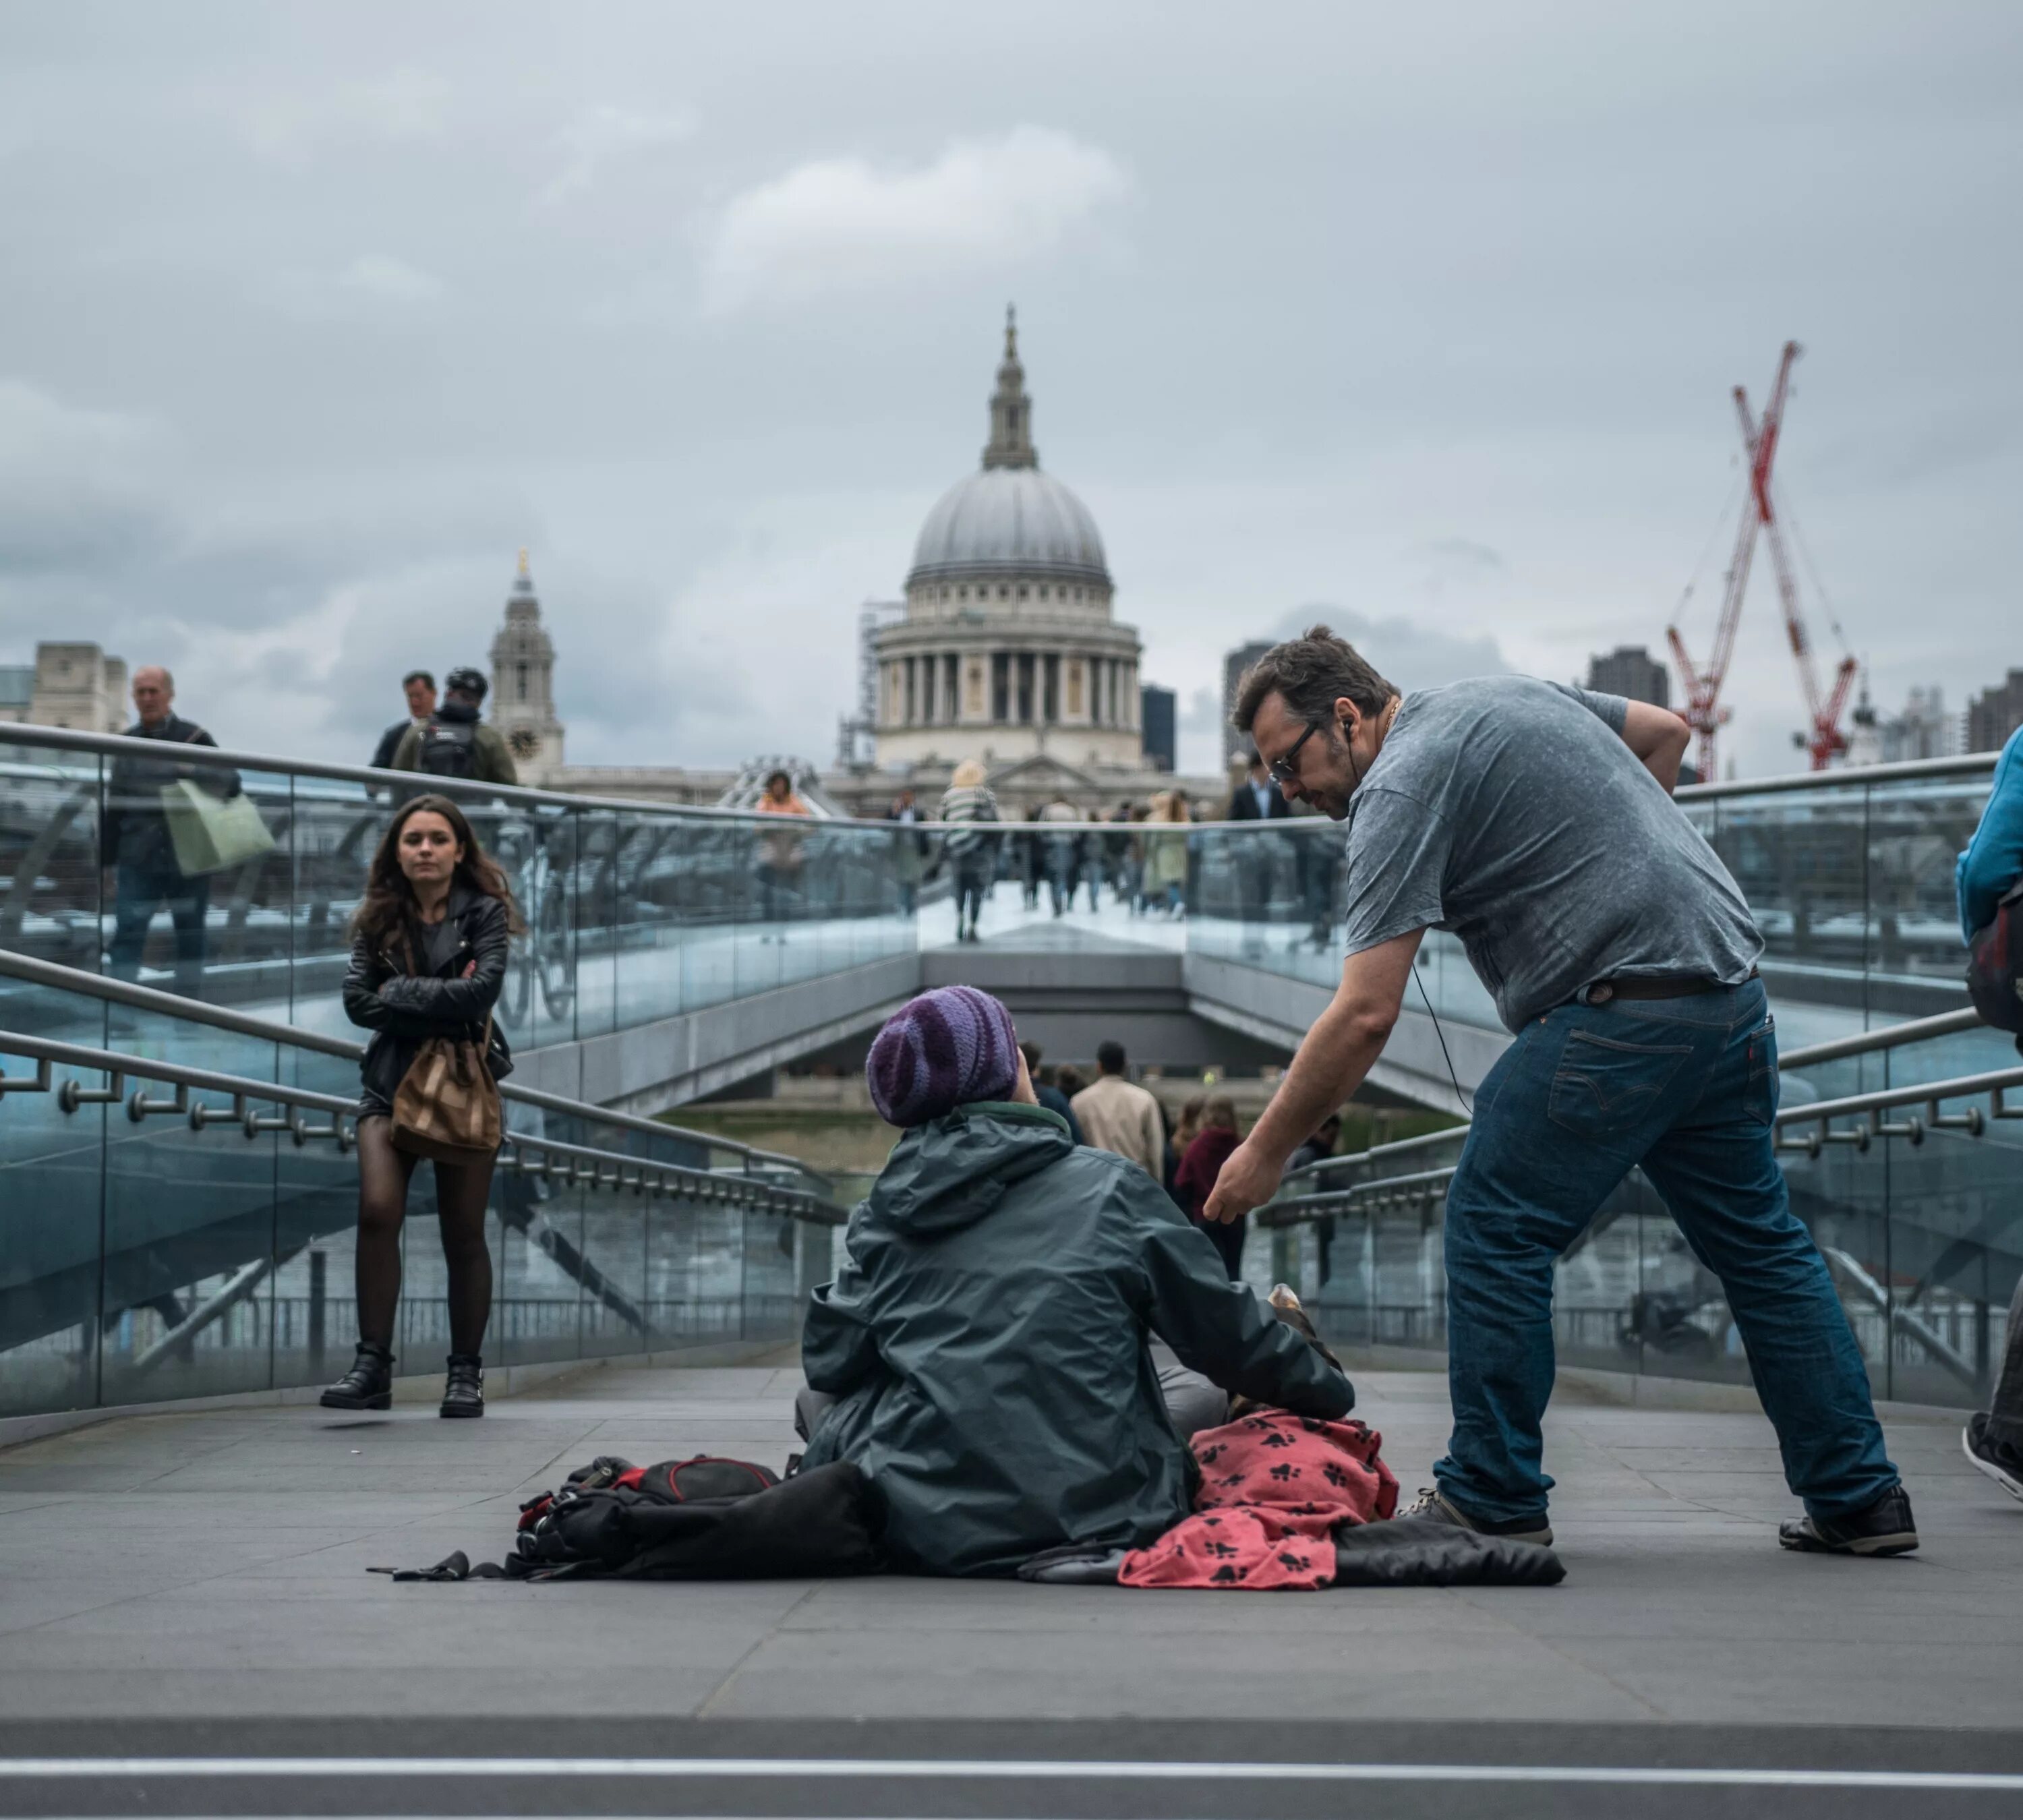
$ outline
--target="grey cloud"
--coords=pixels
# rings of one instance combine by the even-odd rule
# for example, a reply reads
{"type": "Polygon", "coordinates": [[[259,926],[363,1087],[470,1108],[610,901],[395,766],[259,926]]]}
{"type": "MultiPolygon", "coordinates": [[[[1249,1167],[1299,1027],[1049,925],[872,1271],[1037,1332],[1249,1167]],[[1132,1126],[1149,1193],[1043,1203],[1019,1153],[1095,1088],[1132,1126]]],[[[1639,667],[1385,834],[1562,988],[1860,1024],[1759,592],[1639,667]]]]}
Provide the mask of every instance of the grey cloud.
{"type": "Polygon", "coordinates": [[[1320,623],[1351,643],[1392,683],[1403,691],[1436,687],[1473,676],[1505,673],[1514,669],[1492,635],[1454,631],[1421,617],[1374,619],[1355,610],[1317,602],[1286,614],[1269,636],[1282,638],[1295,637],[1320,623]]]}
{"type": "MultiPolygon", "coordinates": [[[[1363,603],[1366,641],[1401,682],[1508,665],[1568,676],[1614,642],[1656,643],[1718,502],[1734,443],[1728,386],[1761,386],[1786,335],[1809,346],[1780,466],[1852,641],[1873,659],[1879,700],[1936,679],[1956,702],[2015,662],[2023,367],[2008,320],[2023,245],[2003,229],[2023,170],[2014,83],[2023,13],[1958,1],[1781,12],[1718,0],[1685,20],[1590,1],[1357,13],[1318,3],[1268,9],[1233,37],[1222,8],[1177,3],[1158,16],[1030,0],[1011,35],[994,15],[887,0],[770,12],[617,4],[583,19],[537,5],[107,7],[82,1],[0,16],[0,226],[16,281],[0,294],[6,371],[68,411],[153,426],[158,451],[36,429],[25,466],[0,458],[0,659],[17,660],[52,628],[169,650],[305,749],[346,755],[398,707],[390,683],[412,647],[444,663],[489,639],[518,543],[530,542],[558,646],[573,754],[717,761],[771,746],[825,751],[853,687],[855,603],[895,590],[927,504],[975,460],[1004,302],[1018,299],[1044,458],[1096,509],[1148,671],[1191,700],[1273,603],[1331,595],[1363,603]],[[733,203],[807,170],[923,174],[956,141],[1002,144],[1022,121],[1098,149],[1129,178],[1068,234],[1008,232],[972,257],[825,264],[774,220],[737,269],[764,305],[706,314],[712,254],[733,203]],[[291,671],[313,705],[287,715],[268,700],[291,671]]],[[[1768,596],[1751,600],[1732,687],[1744,769],[1787,767],[1795,691],[1768,596]]]]}

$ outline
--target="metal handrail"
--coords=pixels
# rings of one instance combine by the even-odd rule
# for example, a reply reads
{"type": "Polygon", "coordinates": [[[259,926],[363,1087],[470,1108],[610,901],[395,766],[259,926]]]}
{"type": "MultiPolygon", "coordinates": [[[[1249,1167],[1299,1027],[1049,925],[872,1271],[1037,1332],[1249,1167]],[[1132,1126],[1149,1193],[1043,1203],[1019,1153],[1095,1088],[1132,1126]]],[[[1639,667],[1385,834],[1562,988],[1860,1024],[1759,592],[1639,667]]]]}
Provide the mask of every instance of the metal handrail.
{"type": "MultiPolygon", "coordinates": [[[[1875,1138],[1900,1138],[1917,1146],[1930,1130],[1959,1131],[1974,1138],[1983,1135],[1990,1120],[2023,1120],[2023,1105],[2007,1105],[2007,1095],[2023,1092],[2023,1066],[1930,1083],[1883,1089],[1779,1109],[1772,1119],[1772,1129],[1816,1124],[1817,1132],[1798,1140],[1775,1139],[1777,1149],[1817,1157],[1825,1144],[1848,1144],[1864,1153],[1875,1138]],[[1941,1113],[1943,1102],[1985,1097],[1990,1102],[1987,1113],[1974,1106],[1959,1113],[1941,1113]],[[1901,1107],[1921,1105],[1926,1108],[1925,1116],[1892,1122],[1880,1115],[1901,1107]],[[1867,1123],[1852,1130],[1834,1131],[1833,1121],[1867,1113],[1867,1123]]],[[[1359,1197],[1411,1190],[1428,1193],[1458,1173],[1458,1167],[1357,1182],[1344,1188],[1274,1199],[1253,1215],[1267,1226],[1293,1226],[1337,1212],[1359,1197]]],[[[1310,1173],[1311,1166],[1285,1178],[1288,1182],[1310,1173]]],[[[1395,1150],[1426,1141],[1421,1138],[1387,1148],[1395,1150]]]]}
{"type": "MultiPolygon", "coordinates": [[[[298,1148],[316,1138],[333,1140],[342,1155],[355,1142],[355,1133],[344,1124],[357,1110],[353,1101],[312,1090],[0,1030],[0,1054],[16,1054],[38,1063],[35,1077],[0,1076],[0,1094],[55,1091],[58,1106],[67,1115],[93,1103],[122,1103],[130,1121],[140,1124],[151,1116],[177,1114],[199,1131],[229,1123],[239,1127],[250,1141],[269,1131],[288,1131],[298,1148]],[[54,1083],[52,1064],[108,1075],[112,1088],[75,1091],[75,1082],[54,1083]],[[128,1079],[168,1084],[177,1090],[171,1101],[151,1100],[140,1089],[123,1093],[128,1079]],[[266,1119],[250,1109],[254,1102],[296,1107],[293,1118],[266,1119]],[[192,1091],[224,1094],[233,1102],[230,1110],[190,1101],[192,1091]],[[330,1127],[311,1128],[300,1117],[302,1109],[331,1113],[330,1127]]],[[[593,1164],[588,1178],[572,1168],[569,1181],[650,1194],[675,1193],[752,1205],[770,1213],[826,1225],[842,1223],[842,1212],[812,1194],[745,1175],[722,1174],[508,1130],[504,1135],[501,1166],[509,1171],[548,1177],[552,1166],[532,1167],[525,1160],[529,1153],[593,1164]]]]}
{"type": "MultiPolygon", "coordinates": [[[[0,948],[0,974],[260,1040],[357,1062],[365,1054],[365,1045],[352,1040],[275,1021],[0,948]]],[[[497,1084],[503,1098],[658,1137],[702,1144],[763,1164],[793,1168],[827,1187],[827,1177],[791,1157],[722,1138],[519,1085],[507,1080],[497,1084]]]]}
{"type": "Polygon", "coordinates": [[[1794,1050],[1780,1058],[1780,1072],[1875,1053],[1984,1027],[1984,1021],[1977,1011],[1970,1007],[1955,1011],[1904,1021],[1794,1050]]]}
{"type": "MultiPolygon", "coordinates": [[[[1755,794],[1776,794],[1977,775],[1992,771],[2000,754],[1992,752],[1842,769],[1789,774],[1767,779],[1719,781],[1680,787],[1677,799],[1688,802],[1755,794]]],[[[662,803],[642,799],[603,796],[431,778],[427,787],[455,797],[573,809],[611,810],[777,827],[777,819],[758,810],[662,803]]],[[[418,775],[227,748],[185,746],[177,748],[174,762],[326,779],[388,790],[398,778],[418,775]]],[[[25,723],[0,723],[0,745],[133,756],[159,764],[164,759],[160,742],[25,723]]],[[[1260,828],[1259,823],[1200,820],[1181,824],[1143,824],[1004,822],[989,825],[1008,831],[1055,832],[1077,824],[1083,831],[1173,828],[1260,828]]],[[[820,827],[847,826],[894,833],[894,824],[880,818],[810,817],[820,827]]],[[[923,821],[905,825],[923,833],[977,824],[923,821]]]]}
{"type": "Polygon", "coordinates": [[[1724,780],[1681,786],[1674,794],[1681,801],[1703,801],[1750,794],[1773,794],[1977,775],[1992,770],[2001,755],[1997,751],[1938,758],[1905,761],[1833,770],[1786,774],[1769,779],[1724,780]]]}
{"type": "MultiPolygon", "coordinates": [[[[1780,1056],[1780,1073],[1882,1051],[1985,1027],[1978,1011],[1970,1008],[1912,1020],[1794,1050],[1780,1056]]],[[[1321,1159],[1287,1173],[1282,1182],[1290,1183],[1377,1158],[1432,1146],[1465,1134],[1470,1121],[1464,1120],[1443,1130],[1366,1149],[1341,1157],[1321,1159]]],[[[1923,1096],[1922,1090],[1906,1090],[1909,1097],[1899,1103],[1915,1103],[1923,1096]]],[[[1794,1108],[1780,1120],[1800,1116],[1794,1108]]]]}

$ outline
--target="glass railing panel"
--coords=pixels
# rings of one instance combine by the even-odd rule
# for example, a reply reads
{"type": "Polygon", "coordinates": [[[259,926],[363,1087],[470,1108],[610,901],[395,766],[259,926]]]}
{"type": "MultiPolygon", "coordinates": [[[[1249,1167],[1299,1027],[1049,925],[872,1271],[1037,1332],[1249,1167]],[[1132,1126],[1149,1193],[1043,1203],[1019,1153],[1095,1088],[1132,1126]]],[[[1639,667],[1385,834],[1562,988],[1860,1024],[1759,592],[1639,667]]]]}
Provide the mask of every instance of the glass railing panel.
{"type": "MultiPolygon", "coordinates": [[[[266,1388],[274,1383],[273,1263],[310,1236],[297,1222],[302,1211],[291,1196],[288,1229],[277,1228],[278,1133],[248,1134],[229,1095],[128,1078],[124,1104],[105,1110],[100,1401],[113,1405],[266,1388]],[[193,1128],[188,1109],[202,1105],[208,1114],[203,1129],[193,1128]],[[205,1323],[171,1344],[174,1335],[203,1320],[205,1323]],[[155,1111],[132,1116],[141,1097],[155,1111]]],[[[277,1055],[271,1042],[115,1007],[108,1043],[115,1050],[262,1081],[275,1080],[277,1055]]],[[[271,1119],[278,1109],[269,1103],[246,1108],[271,1119]]]]}
{"type": "MultiPolygon", "coordinates": [[[[1189,850],[1186,939],[1188,950],[1322,985],[1332,985],[1340,976],[1339,882],[1343,841],[1341,826],[1319,818],[1300,818],[1266,824],[1205,828],[1185,836],[1189,850]]],[[[1183,837],[1155,829],[1139,837],[1157,868],[1165,844],[1183,837]]]]}
{"type": "Polygon", "coordinates": [[[1869,791],[1867,862],[1869,934],[1866,956],[1871,1027],[1959,1008],[1965,1005],[1963,943],[1959,923],[1954,882],[1955,860],[1971,839],[1988,795],[1988,778],[1979,777],[1900,780],[1873,785],[1869,791]]]}
{"type": "Polygon", "coordinates": [[[101,916],[110,904],[101,861],[101,759],[91,754],[0,746],[0,945],[90,972],[100,970],[105,952],[101,916]]]}
{"type": "Polygon", "coordinates": [[[686,977],[690,945],[704,925],[695,901],[693,825],[643,814],[619,817],[608,862],[612,908],[614,987],[618,1024],[627,1027],[672,1017],[691,1007],[686,977]]]}
{"type": "Polygon", "coordinates": [[[608,1033],[624,1022],[643,1021],[632,1007],[620,1007],[619,995],[618,952],[620,934],[619,872],[632,831],[633,818],[616,811],[589,808],[576,813],[573,919],[576,931],[576,985],[575,1034],[580,1039],[608,1033]]]}
{"type": "Polygon", "coordinates": [[[742,1237],[743,1270],[741,1304],[744,1339],[787,1341],[798,1337],[802,1307],[797,1284],[796,1222],[768,1212],[746,1209],[744,1215],[742,1237]]]}
{"type": "MultiPolygon", "coordinates": [[[[89,1405],[97,1402],[100,1267],[102,1249],[106,1108],[91,1105],[64,1114],[53,1091],[16,1091],[0,1096],[0,1416],[89,1405]]],[[[62,1032],[79,1020],[47,989],[9,981],[8,1021],[17,1028],[62,1032]]],[[[0,1057],[0,1067],[12,1080],[33,1080],[36,1065],[20,1057],[0,1057]]]]}
{"type": "Polygon", "coordinates": [[[292,780],[289,848],[293,871],[293,956],[286,1009],[261,1012],[304,1028],[357,1040],[363,1036],[343,1015],[340,990],[350,953],[350,922],[363,896],[368,872],[386,825],[392,788],[375,793],[355,783],[298,777],[292,780]]]}

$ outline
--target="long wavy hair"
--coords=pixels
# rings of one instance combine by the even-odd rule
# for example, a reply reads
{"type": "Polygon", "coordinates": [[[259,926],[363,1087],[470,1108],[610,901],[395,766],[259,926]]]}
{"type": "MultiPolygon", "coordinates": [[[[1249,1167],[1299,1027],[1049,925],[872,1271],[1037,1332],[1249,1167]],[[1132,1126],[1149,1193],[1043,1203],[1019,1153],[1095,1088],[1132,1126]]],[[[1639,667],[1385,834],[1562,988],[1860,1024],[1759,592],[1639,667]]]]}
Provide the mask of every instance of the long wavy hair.
{"type": "Polygon", "coordinates": [[[378,945],[389,941],[419,915],[419,905],[397,858],[401,835],[406,822],[419,812],[433,812],[447,822],[463,852],[452,874],[452,889],[460,883],[474,891],[503,902],[511,932],[523,933],[524,927],[503,869],[484,851],[464,813],[455,802],[442,795],[425,794],[407,802],[396,811],[375,852],[368,874],[365,891],[352,920],[352,931],[378,945]]]}

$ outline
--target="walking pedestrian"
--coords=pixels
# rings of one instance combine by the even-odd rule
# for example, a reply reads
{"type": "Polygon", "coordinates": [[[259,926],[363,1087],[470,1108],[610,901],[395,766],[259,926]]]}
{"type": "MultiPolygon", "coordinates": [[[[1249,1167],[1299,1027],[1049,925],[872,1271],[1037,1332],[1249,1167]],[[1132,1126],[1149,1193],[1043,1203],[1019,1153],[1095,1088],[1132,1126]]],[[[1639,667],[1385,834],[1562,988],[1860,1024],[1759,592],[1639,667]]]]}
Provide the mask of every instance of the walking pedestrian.
{"type": "Polygon", "coordinates": [[[1098,1080],[1075,1095],[1070,1103],[1087,1145],[1115,1153],[1139,1164],[1156,1182],[1164,1186],[1163,1122],[1154,1095],[1127,1079],[1127,1058],[1122,1044],[1107,1040],[1097,1047],[1098,1080]]]}
{"type": "MultiPolygon", "coordinates": [[[[375,853],[353,928],[353,945],[342,995],[347,1017],[373,1034],[362,1062],[357,1131],[360,1192],[356,1263],[359,1336],[354,1365],[321,1396],[323,1407],[379,1410],[390,1407],[395,1321],[401,1282],[401,1233],[418,1150],[404,1147],[393,1116],[410,1069],[431,1039],[471,1045],[482,1062],[480,1094],[511,1071],[510,1052],[493,1018],[518,919],[503,873],[482,850],[463,809],[447,798],[430,793],[399,806],[375,853]]],[[[437,1211],[447,1273],[450,1349],[442,1416],[474,1417],[484,1413],[482,1350],[493,1285],[485,1223],[495,1156],[433,1164],[437,1211]]]]}
{"type": "Polygon", "coordinates": [[[1052,915],[1059,919],[1072,904],[1075,889],[1075,873],[1080,839],[1080,814],[1063,795],[1057,795],[1039,810],[1037,819],[1048,826],[1044,835],[1043,864],[1050,891],[1052,915]]]}
{"type": "MultiPolygon", "coordinates": [[[[1235,868],[1245,952],[1253,955],[1261,950],[1264,926],[1270,913],[1280,856],[1279,838],[1260,834],[1225,837],[1235,868]]],[[[1275,785],[1254,748],[1248,753],[1246,777],[1234,790],[1225,814],[1229,821],[1266,823],[1291,817],[1292,806],[1275,785]]]]}
{"type": "MultiPolygon", "coordinates": [[[[175,991],[190,997],[201,993],[210,880],[207,874],[186,875],[178,861],[163,793],[186,781],[220,800],[229,801],[243,793],[236,769],[121,755],[112,766],[101,823],[101,857],[114,908],[114,928],[108,952],[109,970],[115,978],[135,981],[155,915],[165,908],[175,934],[175,991]]],[[[160,742],[166,747],[217,745],[208,731],[174,712],[174,684],[170,671],[158,665],[137,669],[130,686],[137,717],[124,736],[160,742]]]]}
{"type": "Polygon", "coordinates": [[[510,786],[518,784],[517,768],[505,740],[495,727],[481,720],[481,705],[489,687],[482,672],[467,667],[452,671],[445,678],[444,699],[427,717],[402,733],[393,751],[390,769],[452,780],[461,780],[510,786]]]}
{"type": "Polygon", "coordinates": [[[414,670],[401,679],[408,710],[407,716],[389,727],[382,736],[369,762],[372,769],[391,769],[403,737],[412,729],[422,729],[435,714],[438,705],[436,684],[432,674],[425,670],[414,670]]]}
{"type": "Polygon", "coordinates": [[[887,812],[886,820],[898,825],[893,844],[894,877],[902,915],[910,916],[916,913],[920,884],[929,849],[927,838],[916,825],[924,820],[911,786],[902,788],[887,812]]]}
{"type": "MultiPolygon", "coordinates": [[[[1956,870],[1956,891],[1963,932],[1970,947],[1981,952],[1994,947],[1990,934],[1999,916],[2023,926],[2023,728],[2008,740],[1996,766],[1991,795],[1970,846],[1960,855],[1956,870]]],[[[2019,1281],[2010,1302],[2003,1363],[1988,1409],[1972,1415],[1963,1432],[1963,1443],[1969,1460],[2012,1497],[2023,1500],[2023,1279],[2019,1281]]],[[[2023,992],[2015,972],[2016,948],[2023,937],[2012,933],[2007,955],[1992,956],[1993,977],[1983,983],[1996,992],[2005,989],[2012,1000],[2023,992]]],[[[2016,1044],[2023,1052],[2023,1034],[2016,1044]]]]}
{"type": "Polygon", "coordinates": [[[981,905],[993,880],[1000,836],[987,828],[1001,820],[995,798],[986,784],[986,771],[981,762],[972,758],[957,765],[939,805],[937,820],[950,825],[942,836],[942,856],[952,869],[957,907],[958,941],[977,941],[981,905]]]}
{"type": "Polygon", "coordinates": [[[1176,918],[1184,915],[1184,890],[1188,875],[1188,837],[1184,830],[1190,819],[1185,794],[1176,789],[1158,793],[1152,799],[1151,814],[1144,837],[1143,891],[1149,908],[1163,908],[1176,918]]]}
{"type": "MultiPolygon", "coordinates": [[[[796,828],[778,826],[763,828],[757,836],[755,873],[760,888],[760,915],[763,923],[783,924],[780,930],[766,932],[761,941],[786,941],[784,923],[799,909],[805,912],[801,887],[806,860],[804,831],[796,828]]],[[[794,788],[791,774],[782,768],[770,773],[755,807],[759,815],[811,820],[811,810],[794,788]]]]}
{"type": "Polygon", "coordinates": [[[1043,1080],[1041,1071],[1042,1053],[1040,1045],[1030,1040],[1020,1040],[1019,1047],[1026,1060],[1030,1076],[1039,1104],[1059,1115],[1066,1125],[1073,1142],[1079,1146],[1085,1140],[1067,1095],[1052,1080],[1043,1080]]]}
{"type": "Polygon", "coordinates": [[[1689,735],[1678,718],[1649,705],[1513,675],[1470,680],[1404,698],[1346,642],[1321,627],[1270,652],[1246,678],[1235,714],[1287,795],[1348,820],[1347,955],[1341,985],[1256,1127],[1224,1166],[1205,1213],[1232,1219],[1269,1197],[1296,1145],[1361,1084],[1396,1023],[1420,941],[1429,926],[1456,932],[1515,1039],[1485,1078],[1447,1205],[1444,1235],[1453,1436],[1415,1514],[1491,1533],[1549,1540],[1539,1423],[1554,1381],[1553,1266],[1630,1169],[1641,1166],[1699,1256],[1721,1281],[1804,1517],[1781,1526],[1780,1543],[1794,1550],[1886,1555],[1918,1545],[1911,1504],[1886,1451],[1860,1349],[1816,1246],[1791,1210],[1772,1132],[1778,1084],[1774,1026],[1754,966],[1763,945],[1740,891],[1711,847],[1669,799],[1689,735]]]}

